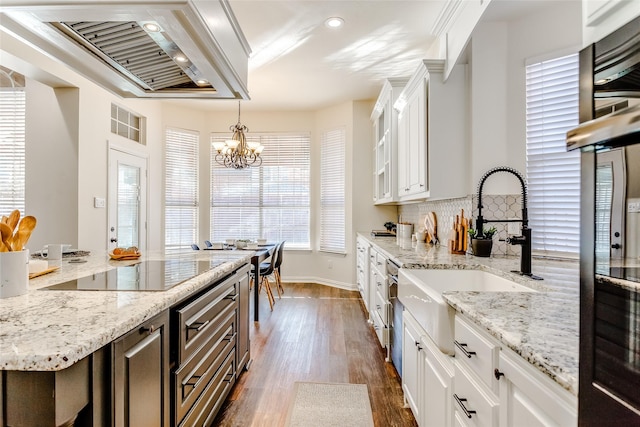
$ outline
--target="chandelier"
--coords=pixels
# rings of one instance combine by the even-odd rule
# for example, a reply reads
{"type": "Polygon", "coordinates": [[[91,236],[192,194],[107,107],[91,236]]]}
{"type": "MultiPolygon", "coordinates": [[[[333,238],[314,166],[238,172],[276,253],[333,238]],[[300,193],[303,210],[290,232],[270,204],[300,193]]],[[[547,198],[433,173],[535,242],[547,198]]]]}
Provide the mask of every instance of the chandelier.
{"type": "Polygon", "coordinates": [[[216,152],[215,159],[217,163],[228,168],[242,169],[251,166],[260,166],[262,162],[260,155],[264,148],[264,146],[258,142],[246,142],[245,132],[248,132],[248,128],[240,123],[240,102],[238,102],[238,123],[229,127],[233,133],[232,138],[223,142],[214,142],[213,145],[216,152]]]}

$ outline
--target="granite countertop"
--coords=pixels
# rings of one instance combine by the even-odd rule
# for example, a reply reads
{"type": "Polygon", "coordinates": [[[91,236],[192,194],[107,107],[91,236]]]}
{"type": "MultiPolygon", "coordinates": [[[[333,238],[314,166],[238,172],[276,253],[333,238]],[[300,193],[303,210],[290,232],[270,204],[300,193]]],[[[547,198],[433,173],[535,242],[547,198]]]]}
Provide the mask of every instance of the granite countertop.
{"type": "Polygon", "coordinates": [[[253,251],[190,251],[177,254],[166,255],[161,253],[143,255],[140,260],[162,260],[178,258],[192,260],[213,260],[214,268],[165,291],[158,292],[104,291],[82,291],[40,290],[40,288],[134,263],[139,261],[111,261],[106,253],[84,257],[88,262],[80,264],[69,263],[68,259],[63,259],[60,270],[29,280],[29,293],[19,296],[0,299],[0,370],[55,371],[65,369],[186,297],[250,261],[253,251]]]}
{"type": "Polygon", "coordinates": [[[463,314],[501,342],[576,396],[578,392],[579,319],[579,262],[532,259],[532,272],[545,280],[537,281],[509,272],[519,268],[520,259],[516,257],[501,257],[481,258],[470,255],[460,255],[450,254],[445,246],[406,242],[397,245],[395,237],[373,237],[362,233],[358,235],[371,243],[387,257],[394,261],[403,268],[452,269],[480,269],[509,279],[534,289],[539,292],[444,292],[443,297],[456,311],[463,314]]]}

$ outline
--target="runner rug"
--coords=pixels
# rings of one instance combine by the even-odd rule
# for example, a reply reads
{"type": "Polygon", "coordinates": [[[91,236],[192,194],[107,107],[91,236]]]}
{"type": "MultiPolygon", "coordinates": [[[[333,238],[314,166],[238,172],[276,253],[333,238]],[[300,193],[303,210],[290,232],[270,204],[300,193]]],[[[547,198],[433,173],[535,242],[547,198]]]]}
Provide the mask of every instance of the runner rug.
{"type": "Polygon", "coordinates": [[[343,427],[374,427],[372,412],[368,392],[368,388],[365,384],[325,383],[298,382],[294,383],[294,395],[289,410],[287,420],[287,427],[311,427],[315,426],[322,427],[338,426],[343,427]]]}

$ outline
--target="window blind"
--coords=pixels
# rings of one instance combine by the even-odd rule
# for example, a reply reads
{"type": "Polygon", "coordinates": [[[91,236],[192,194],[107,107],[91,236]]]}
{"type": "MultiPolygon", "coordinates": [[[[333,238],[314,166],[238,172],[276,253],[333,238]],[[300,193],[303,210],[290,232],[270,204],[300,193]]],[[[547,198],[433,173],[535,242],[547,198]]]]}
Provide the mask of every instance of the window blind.
{"type": "Polygon", "coordinates": [[[320,250],[325,252],[346,253],[345,240],[345,129],[335,129],[323,133],[321,139],[321,175],[320,250]]]}
{"type": "Polygon", "coordinates": [[[166,132],[165,163],[165,250],[189,249],[190,245],[197,242],[198,234],[198,154],[199,134],[195,131],[167,128],[166,132]]]}
{"type": "MultiPolygon", "coordinates": [[[[210,220],[212,241],[222,241],[229,238],[238,239],[251,239],[264,238],[271,242],[287,241],[287,249],[310,249],[310,136],[306,134],[246,134],[247,142],[256,141],[265,146],[262,156],[263,162],[261,166],[237,170],[219,165],[215,161],[215,151],[211,145],[211,209],[210,220]]],[[[229,134],[211,134],[211,144],[229,139],[229,134]]]]}
{"type": "Polygon", "coordinates": [[[25,209],[25,133],[26,99],[24,87],[1,87],[0,92],[0,215],[7,215],[16,208],[24,215],[25,209]]]}
{"type": "Polygon", "coordinates": [[[556,255],[563,253],[576,255],[579,251],[580,170],[579,151],[566,152],[566,132],[578,124],[578,54],[573,54],[529,65],[526,69],[526,129],[527,175],[529,195],[528,213],[530,226],[533,231],[532,247],[535,252],[551,252],[556,255]]]}

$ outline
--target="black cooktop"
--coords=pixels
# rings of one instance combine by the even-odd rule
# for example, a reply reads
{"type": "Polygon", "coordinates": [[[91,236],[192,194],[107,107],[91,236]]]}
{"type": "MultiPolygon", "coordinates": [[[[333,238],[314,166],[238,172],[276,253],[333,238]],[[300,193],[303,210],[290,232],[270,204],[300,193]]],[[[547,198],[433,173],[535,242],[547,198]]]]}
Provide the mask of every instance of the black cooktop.
{"type": "Polygon", "coordinates": [[[221,260],[212,260],[202,261],[173,259],[161,261],[142,261],[136,264],[119,267],[114,269],[42,288],[44,290],[52,290],[137,291],[165,291],[189,279],[205,272],[223,263],[221,260]]]}

